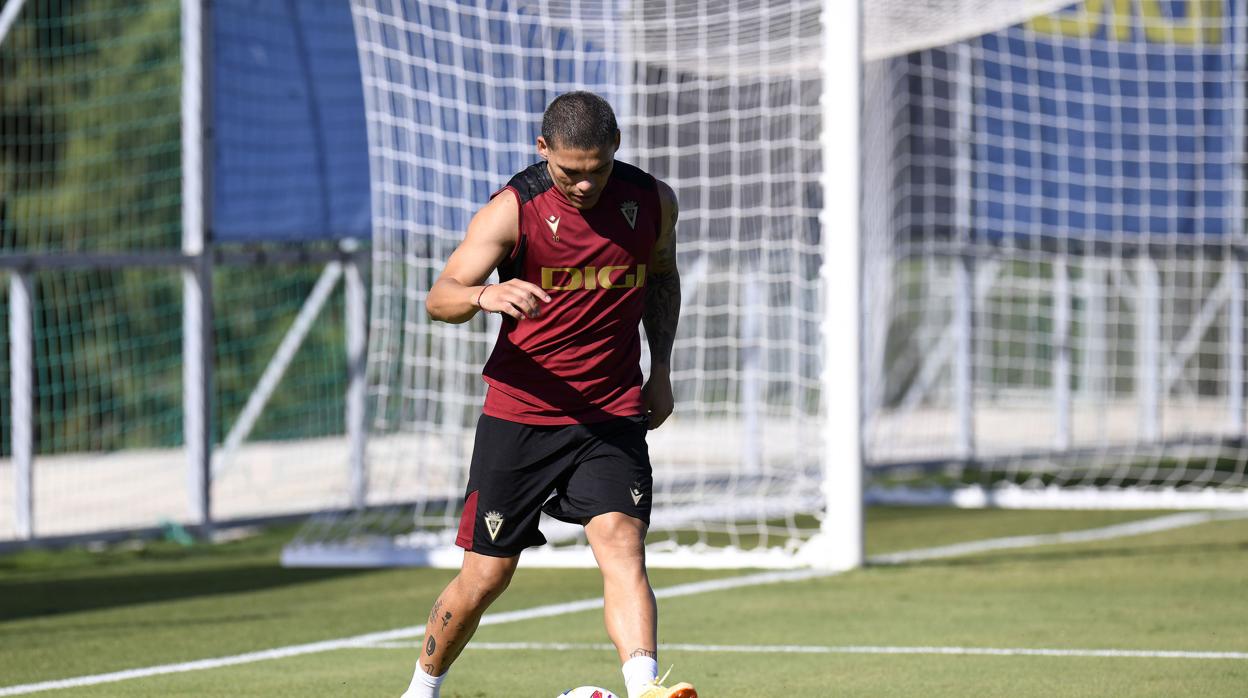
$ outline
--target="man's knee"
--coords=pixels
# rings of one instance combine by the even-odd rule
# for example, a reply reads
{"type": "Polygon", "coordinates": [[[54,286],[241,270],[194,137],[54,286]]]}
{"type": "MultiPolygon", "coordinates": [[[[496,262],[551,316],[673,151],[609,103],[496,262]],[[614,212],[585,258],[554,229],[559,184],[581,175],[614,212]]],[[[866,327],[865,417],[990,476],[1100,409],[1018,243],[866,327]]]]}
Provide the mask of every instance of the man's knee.
{"type": "Polygon", "coordinates": [[[502,594],[509,584],[516,568],[515,558],[493,558],[478,555],[476,559],[467,558],[458,576],[460,590],[471,597],[474,604],[489,603],[502,594]]]}
{"type": "Polygon", "coordinates": [[[586,529],[589,540],[597,555],[628,558],[639,558],[643,555],[646,524],[640,520],[622,513],[610,513],[595,517],[587,524],[586,529]]]}

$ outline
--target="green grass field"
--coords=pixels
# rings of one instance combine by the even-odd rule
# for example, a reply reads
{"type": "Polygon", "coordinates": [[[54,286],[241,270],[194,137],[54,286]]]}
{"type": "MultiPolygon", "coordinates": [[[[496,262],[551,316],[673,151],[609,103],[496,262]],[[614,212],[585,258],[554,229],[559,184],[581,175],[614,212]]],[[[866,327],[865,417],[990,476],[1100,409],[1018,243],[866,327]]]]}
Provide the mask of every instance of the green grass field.
{"type": "MultiPolygon", "coordinates": [[[[1239,518],[1149,534],[1079,544],[1045,545],[858,570],[845,574],[661,599],[662,668],[674,663],[673,679],[693,681],[707,698],[760,698],[787,696],[1248,696],[1248,519],[1239,518]],[[1110,656],[1089,652],[1064,654],[969,654],[965,649],[1220,653],[1213,656],[1110,656]]],[[[256,652],[421,624],[433,597],[453,573],[445,570],[283,570],[275,560],[290,530],[273,530],[243,541],[189,549],[163,543],[104,551],[31,552],[0,558],[0,695],[16,695],[13,686],[256,652]]],[[[590,683],[622,691],[616,659],[606,643],[598,609],[482,627],[446,682],[444,697],[552,698],[567,687],[590,683]]],[[[44,695],[105,696],[399,696],[409,679],[419,638],[40,692],[44,695]]],[[[1147,512],[1030,512],[872,509],[868,519],[869,555],[999,537],[1087,529],[1158,516],[1147,512]]],[[[600,590],[595,570],[522,570],[491,614],[595,598],[600,590]]],[[[744,576],[750,571],[654,570],[651,577],[658,590],[700,580],[744,576]]]]}

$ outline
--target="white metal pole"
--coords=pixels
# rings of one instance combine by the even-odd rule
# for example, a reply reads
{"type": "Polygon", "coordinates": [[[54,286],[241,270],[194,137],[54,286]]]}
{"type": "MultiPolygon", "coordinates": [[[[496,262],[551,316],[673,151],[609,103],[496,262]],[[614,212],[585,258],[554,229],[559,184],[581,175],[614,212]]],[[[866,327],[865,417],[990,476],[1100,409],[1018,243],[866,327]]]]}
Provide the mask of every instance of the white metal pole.
{"type": "Polygon", "coordinates": [[[1137,324],[1136,363],[1136,390],[1138,402],[1139,430],[1138,435],[1140,440],[1150,442],[1159,438],[1161,433],[1160,415],[1161,387],[1161,304],[1160,280],[1155,262],[1148,256],[1147,250],[1141,250],[1137,264],[1136,320],[1137,324]]]}
{"type": "Polygon", "coordinates": [[[366,290],[363,273],[361,255],[353,250],[353,254],[345,266],[345,302],[346,346],[348,370],[348,386],[346,398],[346,428],[349,445],[349,456],[351,501],[352,507],[361,508],[367,505],[368,477],[366,454],[366,375],[368,318],[366,306],[366,290]]]}
{"type": "MultiPolygon", "coordinates": [[[[31,540],[34,536],[33,406],[33,323],[32,286],[30,278],[22,273],[14,273],[10,278],[10,321],[11,415],[12,460],[14,468],[14,495],[15,533],[18,539],[31,540]]],[[[2,44],[19,16],[25,0],[8,0],[0,11],[0,44],[2,44]]]]}
{"type": "Polygon", "coordinates": [[[1242,434],[1245,428],[1244,383],[1244,320],[1245,298],[1243,278],[1244,271],[1243,264],[1234,254],[1230,254],[1224,264],[1224,274],[1228,275],[1230,292],[1227,304],[1228,320],[1227,331],[1226,352],[1228,389],[1227,395],[1228,405],[1228,432],[1233,435],[1242,434]]]}
{"type": "MultiPolygon", "coordinates": [[[[1245,433],[1244,380],[1245,376],[1244,325],[1245,302],[1243,277],[1245,264],[1231,249],[1228,254],[1223,273],[1230,275],[1230,294],[1227,311],[1229,316],[1226,359],[1228,367],[1228,425],[1230,434],[1239,435],[1245,433]]],[[[1234,243],[1243,243],[1245,230],[1243,193],[1245,182],[1245,150],[1241,146],[1244,142],[1248,103],[1244,79],[1232,80],[1232,126],[1229,199],[1229,236],[1234,243]]],[[[1236,29],[1231,48],[1236,75],[1243,76],[1248,68],[1248,10],[1240,3],[1232,20],[1236,29]]]]}
{"type": "Polygon", "coordinates": [[[211,491],[212,317],[212,267],[208,239],[210,227],[211,195],[210,142],[204,119],[210,114],[210,94],[211,26],[208,0],[182,0],[182,179],[182,251],[193,258],[193,264],[183,271],[184,306],[183,327],[184,435],[186,445],[191,522],[208,535],[212,525],[211,491]]]}
{"type": "Polygon", "coordinates": [[[957,419],[956,452],[960,459],[969,460],[975,456],[974,406],[974,378],[973,361],[974,337],[975,263],[969,254],[963,254],[954,259],[954,301],[953,315],[955,346],[953,366],[953,381],[954,401],[957,419]]]}
{"type": "Polygon", "coordinates": [[[16,538],[27,540],[34,538],[34,522],[33,417],[33,285],[30,276],[18,271],[10,276],[10,351],[12,422],[12,458],[15,480],[15,500],[14,505],[16,538]]]}
{"type": "MultiPolygon", "coordinates": [[[[976,304],[976,262],[968,252],[959,256],[954,262],[954,276],[955,282],[953,315],[955,346],[953,369],[954,402],[957,414],[956,454],[967,461],[975,456],[974,401],[974,312],[976,304]]],[[[958,240],[968,244],[971,240],[972,224],[971,204],[973,197],[971,175],[973,168],[973,96],[972,51],[968,42],[962,42],[956,47],[957,63],[956,103],[955,232],[958,240]]]]}
{"type": "Polygon", "coordinates": [[[1071,442],[1072,408],[1071,371],[1071,293],[1068,262],[1064,256],[1059,255],[1053,262],[1054,285],[1053,302],[1053,342],[1054,356],[1053,375],[1055,422],[1055,450],[1062,451],[1069,449],[1071,442]]]}
{"type": "Polygon", "coordinates": [[[823,37],[821,112],[823,206],[820,215],[822,252],[823,334],[822,400],[826,422],[822,457],[824,470],[823,491],[827,509],[822,525],[821,542],[809,563],[830,569],[850,569],[863,563],[863,469],[861,436],[862,412],[860,399],[861,325],[860,175],[861,59],[860,0],[823,0],[821,18],[823,37]]]}
{"type": "Polygon", "coordinates": [[[0,44],[3,44],[4,40],[15,23],[26,0],[8,0],[4,5],[3,10],[0,10],[0,44]]]}
{"type": "MultiPolygon", "coordinates": [[[[1079,384],[1084,398],[1098,405],[1104,400],[1106,382],[1105,377],[1112,368],[1107,365],[1106,349],[1108,345],[1106,301],[1110,290],[1110,277],[1100,260],[1090,256],[1083,260],[1083,277],[1080,283],[1080,294],[1083,300],[1083,348],[1079,384]]],[[[1098,415],[1104,414],[1098,410],[1098,415]]]]}
{"type": "Polygon", "coordinates": [[[741,445],[742,471],[754,476],[761,471],[763,460],[763,430],[764,396],[762,372],[763,367],[762,324],[767,312],[762,290],[763,276],[754,267],[744,275],[746,281],[742,286],[742,312],[739,330],[739,339],[741,368],[740,375],[740,408],[742,412],[741,445]]]}

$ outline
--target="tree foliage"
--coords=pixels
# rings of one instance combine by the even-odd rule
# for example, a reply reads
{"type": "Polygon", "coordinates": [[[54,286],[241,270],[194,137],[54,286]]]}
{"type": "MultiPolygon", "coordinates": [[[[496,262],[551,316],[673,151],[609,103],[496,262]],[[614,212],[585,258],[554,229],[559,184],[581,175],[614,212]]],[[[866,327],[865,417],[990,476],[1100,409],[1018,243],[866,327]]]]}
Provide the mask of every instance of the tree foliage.
{"type": "MultiPolygon", "coordinates": [[[[181,237],[180,21],[178,0],[28,0],[11,32],[0,44],[0,254],[27,252],[65,253],[179,250],[181,237]]],[[[182,441],[181,276],[178,269],[133,269],[114,271],[35,270],[36,446],[41,453],[176,445],[182,441]]],[[[304,267],[218,270],[216,278],[217,437],[221,436],[242,405],[320,270],[304,267]]],[[[341,312],[323,315],[254,438],[321,435],[340,431],[343,377],[341,312]]],[[[7,401],[9,373],[7,350],[0,358],[0,386],[7,401]]],[[[9,452],[10,410],[4,409],[0,451],[9,452]]],[[[3,337],[8,346],[6,307],[3,337]]]]}

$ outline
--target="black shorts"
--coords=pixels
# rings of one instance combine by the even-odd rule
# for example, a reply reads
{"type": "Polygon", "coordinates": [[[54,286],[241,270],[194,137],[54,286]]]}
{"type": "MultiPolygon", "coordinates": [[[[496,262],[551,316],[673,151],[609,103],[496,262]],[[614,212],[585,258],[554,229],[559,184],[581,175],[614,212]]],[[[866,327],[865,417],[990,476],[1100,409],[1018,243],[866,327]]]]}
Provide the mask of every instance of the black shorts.
{"type": "Polygon", "coordinates": [[[478,423],[464,506],[456,543],[465,550],[497,557],[517,556],[524,548],[543,544],[547,541],[538,528],[541,511],[561,521],[580,524],[597,515],[617,511],[650,523],[652,474],[646,441],[647,419],[643,416],[617,418],[597,423],[550,426],[527,425],[482,415],[478,423]]]}

